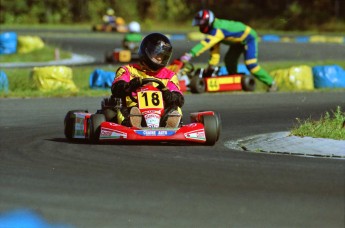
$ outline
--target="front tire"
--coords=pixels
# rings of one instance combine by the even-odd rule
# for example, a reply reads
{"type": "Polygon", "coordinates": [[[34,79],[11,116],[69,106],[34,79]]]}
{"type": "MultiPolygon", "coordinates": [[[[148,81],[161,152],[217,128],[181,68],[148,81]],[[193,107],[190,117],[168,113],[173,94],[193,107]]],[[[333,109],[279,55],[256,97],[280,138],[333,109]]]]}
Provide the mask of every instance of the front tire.
{"type": "Polygon", "coordinates": [[[202,117],[202,122],[204,125],[206,140],[206,144],[211,146],[215,144],[217,141],[219,137],[218,131],[219,133],[219,129],[217,126],[217,122],[218,122],[216,118],[217,118],[216,116],[206,115],[202,117]]]}
{"type": "Polygon", "coordinates": [[[89,138],[92,143],[96,143],[99,142],[99,139],[101,131],[101,123],[105,122],[106,120],[104,115],[102,114],[92,114],[90,117],[89,122],[90,120],[89,127],[89,138]]]}
{"type": "Polygon", "coordinates": [[[69,140],[73,140],[74,133],[75,127],[75,117],[72,115],[76,112],[88,113],[88,111],[86,110],[70,110],[72,111],[68,111],[64,119],[64,131],[65,137],[69,140]]]}

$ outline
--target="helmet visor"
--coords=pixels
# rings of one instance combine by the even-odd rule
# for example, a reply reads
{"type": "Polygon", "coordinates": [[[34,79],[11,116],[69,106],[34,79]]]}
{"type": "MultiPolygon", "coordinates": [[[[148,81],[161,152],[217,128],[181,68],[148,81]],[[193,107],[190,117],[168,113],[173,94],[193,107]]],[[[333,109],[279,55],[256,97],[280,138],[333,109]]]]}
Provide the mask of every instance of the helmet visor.
{"type": "Polygon", "coordinates": [[[145,50],[145,51],[147,55],[153,63],[160,65],[165,66],[167,65],[170,59],[172,53],[172,49],[171,45],[162,41],[157,41],[159,42],[155,45],[151,43],[148,43],[148,45],[145,50]]]}
{"type": "Polygon", "coordinates": [[[206,19],[198,18],[194,18],[192,22],[192,26],[196,26],[203,25],[207,23],[207,20],[206,19]]]}

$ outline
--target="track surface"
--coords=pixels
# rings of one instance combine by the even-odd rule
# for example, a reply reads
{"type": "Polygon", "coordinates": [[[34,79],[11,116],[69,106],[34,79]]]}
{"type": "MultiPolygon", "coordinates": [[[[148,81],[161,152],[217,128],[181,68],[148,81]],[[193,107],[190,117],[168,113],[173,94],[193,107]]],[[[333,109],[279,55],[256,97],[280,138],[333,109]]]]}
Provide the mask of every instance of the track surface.
{"type": "Polygon", "coordinates": [[[124,145],[92,145],[85,143],[72,143],[65,140],[63,133],[63,118],[68,110],[80,108],[94,112],[99,107],[101,98],[68,98],[0,99],[0,212],[22,207],[36,209],[51,222],[65,223],[78,227],[344,227],[345,178],[345,161],[339,160],[253,153],[230,150],[223,146],[226,141],[256,134],[288,130],[293,126],[295,118],[318,118],[326,111],[334,110],[339,104],[345,109],[345,92],[336,92],[324,93],[313,92],[311,93],[295,93],[257,94],[245,93],[186,95],[186,103],[184,107],[184,121],[188,122],[188,113],[206,109],[219,111],[222,117],[223,128],[220,140],[214,147],[198,145],[168,144],[124,145]]]}

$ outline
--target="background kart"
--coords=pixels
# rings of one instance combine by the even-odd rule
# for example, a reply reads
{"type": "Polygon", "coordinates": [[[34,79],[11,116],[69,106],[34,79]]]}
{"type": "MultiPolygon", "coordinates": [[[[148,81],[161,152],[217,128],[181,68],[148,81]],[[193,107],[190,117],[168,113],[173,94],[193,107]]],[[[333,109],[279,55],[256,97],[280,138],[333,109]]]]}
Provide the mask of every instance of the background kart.
{"type": "Polygon", "coordinates": [[[254,91],[256,85],[254,77],[252,75],[238,74],[219,75],[219,67],[217,67],[211,72],[207,72],[204,68],[200,68],[195,71],[191,77],[189,86],[192,93],[214,92],[229,91],[238,91],[242,90],[247,91],[254,91]]]}
{"type": "Polygon", "coordinates": [[[116,48],[110,51],[107,51],[104,56],[104,59],[106,63],[114,63],[119,62],[123,63],[130,62],[133,60],[138,60],[139,58],[138,54],[138,50],[140,43],[132,42],[130,42],[126,44],[127,48],[116,48]]]}
{"type": "MultiPolygon", "coordinates": [[[[115,114],[121,107],[120,99],[115,99],[111,97],[103,100],[102,104],[102,108],[93,114],[85,110],[73,110],[68,112],[65,117],[64,124],[64,131],[66,138],[71,140],[76,139],[84,139],[90,142],[95,143],[106,141],[167,141],[181,141],[199,143],[209,145],[213,145],[218,141],[221,129],[221,121],[220,116],[216,112],[210,111],[195,112],[190,114],[190,123],[185,125],[181,123],[177,128],[153,127],[127,127],[114,122],[107,121],[107,117],[112,116],[112,111],[115,114]]],[[[152,86],[143,86],[138,93],[142,92],[144,99],[138,98],[139,107],[143,114],[140,103],[142,99],[146,104],[144,108],[150,117],[158,109],[150,107],[156,102],[148,96],[153,95],[152,98],[158,99],[160,91],[152,86]]],[[[161,82],[158,80],[150,78],[151,79],[143,79],[142,85],[153,82],[159,84],[158,88],[162,89],[161,82]]],[[[146,115],[144,119],[147,119],[146,115]]]]}
{"type": "Polygon", "coordinates": [[[128,31],[128,29],[126,25],[122,24],[107,24],[101,23],[103,24],[97,24],[92,26],[92,31],[101,32],[110,32],[127,33],[128,31]]]}
{"type": "Polygon", "coordinates": [[[208,72],[203,68],[199,68],[195,71],[193,64],[189,63],[184,63],[176,58],[168,68],[174,71],[178,76],[180,80],[180,85],[184,85],[193,93],[213,92],[228,91],[238,91],[242,90],[247,91],[254,91],[256,85],[254,77],[250,75],[246,75],[241,73],[229,75],[220,74],[220,67],[216,67],[212,72],[208,72]]]}

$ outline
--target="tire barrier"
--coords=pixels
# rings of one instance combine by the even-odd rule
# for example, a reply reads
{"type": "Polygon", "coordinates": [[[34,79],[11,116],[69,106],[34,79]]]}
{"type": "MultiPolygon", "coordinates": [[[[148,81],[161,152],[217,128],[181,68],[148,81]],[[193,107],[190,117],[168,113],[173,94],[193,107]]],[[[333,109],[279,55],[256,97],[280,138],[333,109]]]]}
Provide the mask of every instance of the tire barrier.
{"type": "Polygon", "coordinates": [[[35,50],[36,50],[40,49],[44,47],[44,43],[40,37],[36,36],[18,36],[18,45],[17,52],[20,53],[29,53],[35,50]]]}
{"type": "MultiPolygon", "coordinates": [[[[259,41],[262,42],[286,42],[307,43],[334,43],[345,44],[345,36],[324,36],[320,35],[304,36],[283,36],[272,34],[266,34],[259,37],[259,41]]],[[[199,41],[205,38],[205,34],[203,34],[199,32],[191,32],[184,36],[184,38],[190,40],[195,41],[199,41]]],[[[178,39],[182,39],[181,36],[177,36],[175,35],[170,38],[179,37],[178,39]]]]}
{"type": "Polygon", "coordinates": [[[89,84],[90,88],[95,89],[109,89],[111,86],[115,76],[115,72],[109,71],[105,71],[101,69],[95,69],[90,75],[89,80],[89,84]]]}
{"type": "Polygon", "coordinates": [[[285,69],[280,69],[270,72],[270,73],[276,82],[279,88],[279,90],[313,90],[314,88],[314,83],[312,69],[310,66],[304,65],[300,65],[302,66],[295,66],[285,69]]]}
{"type": "Polygon", "coordinates": [[[0,54],[9,54],[16,53],[17,49],[17,34],[14,32],[5,32],[0,34],[0,54]]]}
{"type": "Polygon", "coordinates": [[[57,90],[64,90],[73,92],[77,92],[79,90],[78,89],[73,81],[72,69],[68,67],[62,66],[51,66],[47,67],[34,67],[31,73],[30,77],[33,83],[37,89],[43,92],[47,92],[57,90]]]}
{"type": "Polygon", "coordinates": [[[314,79],[314,84],[315,88],[345,88],[345,70],[341,67],[338,65],[328,65],[324,66],[316,66],[312,68],[314,79]]]}
{"type": "Polygon", "coordinates": [[[9,82],[7,76],[4,71],[0,71],[0,93],[8,93],[9,89],[9,82]]]}

